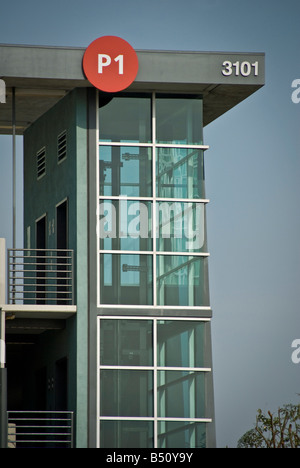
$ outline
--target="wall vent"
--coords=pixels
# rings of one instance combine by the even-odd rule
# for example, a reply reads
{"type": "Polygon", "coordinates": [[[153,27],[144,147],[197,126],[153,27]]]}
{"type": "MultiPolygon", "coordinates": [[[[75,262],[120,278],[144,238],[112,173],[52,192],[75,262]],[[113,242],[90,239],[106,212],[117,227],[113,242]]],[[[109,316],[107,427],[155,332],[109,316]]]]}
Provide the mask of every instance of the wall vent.
{"type": "Polygon", "coordinates": [[[62,162],[67,156],[67,136],[66,131],[65,131],[58,135],[57,140],[57,157],[58,163],[62,162]]]}
{"type": "Polygon", "coordinates": [[[42,178],[46,173],[46,149],[44,146],[43,148],[39,150],[36,154],[37,174],[37,178],[38,180],[42,178]]]}

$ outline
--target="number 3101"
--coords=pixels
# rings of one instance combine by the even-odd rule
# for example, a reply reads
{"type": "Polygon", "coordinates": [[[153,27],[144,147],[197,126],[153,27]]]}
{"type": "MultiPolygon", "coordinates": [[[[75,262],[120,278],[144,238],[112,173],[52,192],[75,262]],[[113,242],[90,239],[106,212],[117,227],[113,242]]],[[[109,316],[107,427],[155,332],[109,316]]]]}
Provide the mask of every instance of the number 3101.
{"type": "Polygon", "coordinates": [[[251,63],[246,61],[241,62],[239,61],[233,63],[230,61],[224,61],[222,65],[223,65],[224,69],[222,70],[222,74],[225,76],[231,76],[234,72],[236,76],[248,76],[253,72],[254,72],[254,76],[258,76],[258,62],[251,63]]]}

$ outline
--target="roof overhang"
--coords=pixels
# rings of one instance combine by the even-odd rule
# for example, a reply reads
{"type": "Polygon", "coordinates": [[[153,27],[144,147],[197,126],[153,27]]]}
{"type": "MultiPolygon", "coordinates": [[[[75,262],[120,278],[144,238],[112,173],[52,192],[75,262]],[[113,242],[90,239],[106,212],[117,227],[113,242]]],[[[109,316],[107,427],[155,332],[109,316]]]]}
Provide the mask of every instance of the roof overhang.
{"type": "MultiPolygon", "coordinates": [[[[194,52],[160,51],[137,51],[139,62],[139,71],[135,81],[127,91],[156,91],[176,93],[198,93],[204,96],[204,125],[208,124],[241,102],[264,85],[265,79],[265,55],[261,53],[194,52]],[[223,74],[223,62],[232,62],[232,74],[223,74]],[[246,63],[250,64],[251,71],[248,75],[249,66],[244,66],[245,74],[237,73],[237,63],[241,64],[246,63]],[[253,64],[257,64],[254,69],[253,64]]],[[[38,118],[54,105],[71,90],[77,87],[91,87],[83,72],[82,65],[82,60],[85,48],[73,48],[11,45],[0,45],[0,78],[6,83],[6,103],[0,103],[0,134],[12,134],[12,88],[15,88],[16,110],[16,133],[20,135],[38,118]]]]}

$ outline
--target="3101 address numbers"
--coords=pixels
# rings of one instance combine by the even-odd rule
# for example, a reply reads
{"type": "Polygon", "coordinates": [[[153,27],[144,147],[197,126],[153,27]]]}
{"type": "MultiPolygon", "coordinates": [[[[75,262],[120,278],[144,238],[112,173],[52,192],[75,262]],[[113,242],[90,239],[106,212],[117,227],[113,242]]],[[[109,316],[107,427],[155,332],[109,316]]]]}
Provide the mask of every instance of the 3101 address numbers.
{"type": "Polygon", "coordinates": [[[235,73],[235,76],[241,76],[239,75],[246,77],[252,75],[250,74],[254,74],[254,76],[258,76],[259,70],[259,66],[258,61],[251,63],[247,61],[242,61],[244,62],[237,61],[233,63],[230,61],[224,61],[222,65],[223,65],[222,74],[225,76],[230,76],[235,73]]]}

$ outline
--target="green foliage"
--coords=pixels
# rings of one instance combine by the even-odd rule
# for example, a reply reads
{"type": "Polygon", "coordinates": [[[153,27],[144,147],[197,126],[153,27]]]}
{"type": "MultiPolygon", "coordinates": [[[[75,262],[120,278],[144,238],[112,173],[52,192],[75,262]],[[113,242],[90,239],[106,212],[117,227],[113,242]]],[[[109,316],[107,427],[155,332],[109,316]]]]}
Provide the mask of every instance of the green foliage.
{"type": "Polygon", "coordinates": [[[300,405],[292,405],[290,404],[278,409],[277,414],[273,414],[269,411],[266,416],[259,408],[257,413],[255,429],[250,430],[244,434],[238,442],[238,448],[300,448],[300,405]]]}

